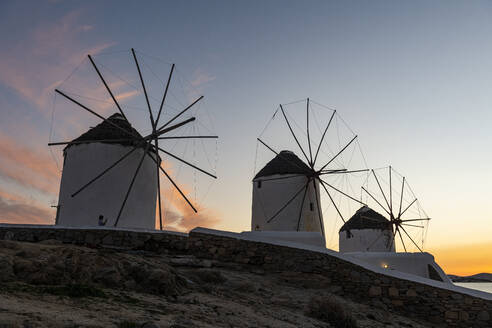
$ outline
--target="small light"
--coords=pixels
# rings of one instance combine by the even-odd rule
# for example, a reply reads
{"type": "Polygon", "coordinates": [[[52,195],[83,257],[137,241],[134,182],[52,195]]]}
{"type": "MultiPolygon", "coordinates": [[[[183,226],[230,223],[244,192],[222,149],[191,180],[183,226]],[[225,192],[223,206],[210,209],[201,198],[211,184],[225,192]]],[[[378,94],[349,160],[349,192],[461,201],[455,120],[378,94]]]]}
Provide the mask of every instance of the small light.
{"type": "Polygon", "coordinates": [[[388,264],[384,263],[383,265],[382,263],[382,267],[386,269],[390,268],[389,267],[388,264]]]}

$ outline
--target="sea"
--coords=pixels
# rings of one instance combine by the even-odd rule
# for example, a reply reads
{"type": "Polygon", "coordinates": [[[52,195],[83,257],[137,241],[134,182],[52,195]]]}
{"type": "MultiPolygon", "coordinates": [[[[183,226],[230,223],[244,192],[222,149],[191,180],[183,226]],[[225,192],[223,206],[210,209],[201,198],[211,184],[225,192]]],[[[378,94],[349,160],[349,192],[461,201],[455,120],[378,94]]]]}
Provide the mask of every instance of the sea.
{"type": "Polygon", "coordinates": [[[492,294],[492,282],[467,282],[465,283],[454,283],[455,285],[467,288],[478,290],[492,294]]]}

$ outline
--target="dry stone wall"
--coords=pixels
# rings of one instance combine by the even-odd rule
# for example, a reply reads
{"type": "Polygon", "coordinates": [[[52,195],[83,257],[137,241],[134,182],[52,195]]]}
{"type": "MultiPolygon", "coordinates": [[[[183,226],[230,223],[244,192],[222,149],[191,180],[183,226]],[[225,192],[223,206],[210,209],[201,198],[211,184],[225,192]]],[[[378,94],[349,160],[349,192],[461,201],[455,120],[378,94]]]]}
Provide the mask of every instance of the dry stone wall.
{"type": "Polygon", "coordinates": [[[230,236],[204,232],[199,229],[192,230],[189,235],[167,232],[153,232],[101,229],[71,229],[48,227],[36,227],[9,225],[0,225],[0,239],[33,242],[37,242],[54,239],[63,242],[97,247],[101,246],[130,249],[140,249],[162,253],[170,252],[177,253],[186,253],[201,258],[233,263],[239,268],[253,266],[266,272],[291,271],[323,274],[332,282],[327,292],[333,293],[381,308],[396,311],[406,316],[432,322],[439,326],[456,327],[492,327],[492,301],[433,286],[394,277],[372,271],[329,254],[235,238],[230,236]]]}
{"type": "Polygon", "coordinates": [[[116,248],[135,249],[139,249],[157,252],[164,252],[168,251],[181,252],[187,252],[188,242],[188,235],[179,233],[167,232],[153,232],[105,229],[75,229],[47,227],[30,227],[23,225],[2,225],[0,228],[0,239],[30,242],[39,242],[47,240],[55,240],[67,243],[90,246],[97,246],[101,245],[116,248]]]}
{"type": "Polygon", "coordinates": [[[324,274],[331,282],[331,286],[327,291],[361,302],[396,311],[406,316],[432,322],[439,326],[454,327],[492,327],[492,301],[412,281],[397,278],[374,272],[328,254],[252,241],[206,233],[196,232],[192,230],[189,235],[190,239],[189,250],[198,257],[234,262],[245,265],[252,265],[261,267],[266,271],[291,271],[324,274]]]}

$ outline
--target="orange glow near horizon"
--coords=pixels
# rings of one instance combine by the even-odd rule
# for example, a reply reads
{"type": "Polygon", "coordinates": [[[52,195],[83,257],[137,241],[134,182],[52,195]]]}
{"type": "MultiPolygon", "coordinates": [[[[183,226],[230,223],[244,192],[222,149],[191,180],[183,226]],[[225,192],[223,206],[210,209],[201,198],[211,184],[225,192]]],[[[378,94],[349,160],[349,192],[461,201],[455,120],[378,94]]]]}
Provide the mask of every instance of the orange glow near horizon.
{"type": "Polygon", "coordinates": [[[462,276],[466,276],[481,273],[492,273],[492,267],[491,259],[492,255],[492,242],[487,243],[467,244],[432,249],[428,251],[434,255],[436,261],[443,269],[448,274],[453,274],[462,276]]]}

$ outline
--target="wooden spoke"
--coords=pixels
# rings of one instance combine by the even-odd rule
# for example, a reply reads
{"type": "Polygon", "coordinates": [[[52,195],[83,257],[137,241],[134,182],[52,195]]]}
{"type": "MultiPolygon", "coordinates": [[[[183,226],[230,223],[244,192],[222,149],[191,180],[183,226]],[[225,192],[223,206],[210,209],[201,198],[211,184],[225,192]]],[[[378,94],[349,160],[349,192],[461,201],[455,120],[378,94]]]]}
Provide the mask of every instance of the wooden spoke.
{"type": "MultiPolygon", "coordinates": [[[[390,210],[391,211],[391,208],[384,192],[380,184],[379,180],[376,175],[374,170],[371,170],[372,173],[375,178],[379,188],[382,194],[387,205],[390,210]]],[[[390,216],[393,217],[392,212],[390,212],[387,211],[390,216]]]]}
{"type": "Polygon", "coordinates": [[[184,160],[169,152],[168,152],[161,148],[158,148],[159,150],[181,162],[203,173],[213,178],[217,179],[218,178],[214,175],[192,164],[184,160]]]}
{"type": "Polygon", "coordinates": [[[430,218],[421,218],[419,219],[409,219],[401,220],[401,222],[405,222],[420,221],[428,221],[432,219],[430,218]]]}
{"type": "Polygon", "coordinates": [[[269,146],[259,138],[257,138],[258,141],[264,145],[264,146],[277,155],[279,155],[279,153],[269,146]]]}
{"type": "Polygon", "coordinates": [[[366,204],[349,195],[333,186],[330,184],[321,179],[319,179],[323,185],[324,184],[325,184],[331,188],[345,196],[358,203],[365,206],[366,204]]]}
{"type": "Polygon", "coordinates": [[[336,109],[332,114],[328,123],[323,133],[317,149],[313,163],[313,168],[316,163],[319,152],[324,139],[326,133],[332,121],[335,114],[336,114],[336,109]]]}
{"type": "Polygon", "coordinates": [[[75,196],[104,175],[120,163],[126,158],[132,154],[135,150],[139,148],[139,147],[134,146],[131,150],[124,155],[118,160],[111,165],[83,186],[71,195],[71,198],[75,196]]]}
{"type": "Polygon", "coordinates": [[[127,118],[123,111],[112,92],[109,87],[98,68],[90,54],[88,57],[93,66],[104,85],[106,89],[110,95],[113,100],[119,111],[126,120],[127,118]]]}
{"type": "Polygon", "coordinates": [[[131,50],[135,61],[139,76],[141,83],[143,88],[144,94],[148,108],[150,117],[150,120],[152,125],[152,129],[155,130],[156,127],[152,112],[151,107],[147,93],[147,91],[145,85],[140,68],[139,63],[136,56],[134,49],[132,48],[131,50]]]}
{"type": "Polygon", "coordinates": [[[312,151],[310,138],[309,119],[309,98],[307,98],[307,106],[306,110],[307,120],[307,136],[309,149],[310,159],[309,163],[312,169],[313,167],[313,156],[312,151]]]}
{"type": "Polygon", "coordinates": [[[137,136],[133,133],[112,122],[108,119],[107,119],[102,116],[76,100],[67,95],[61,91],[57,89],[55,89],[55,93],[56,92],[79,106],[85,110],[96,116],[114,127],[133,137],[137,138],[137,136]]]}
{"type": "Polygon", "coordinates": [[[184,109],[179,113],[175,115],[175,116],[162,126],[158,129],[156,130],[160,131],[162,130],[176,119],[179,117],[188,110],[192,107],[202,99],[204,98],[204,96],[200,96],[199,98],[194,101],[194,102],[184,109]]]}
{"type": "Polygon", "coordinates": [[[306,159],[307,163],[311,163],[304,150],[301,146],[294,132],[293,131],[288,119],[285,113],[282,105],[280,103],[280,108],[284,118],[291,133],[298,146],[306,159]]]}
{"type": "Polygon", "coordinates": [[[416,243],[407,232],[404,228],[400,226],[403,231],[412,242],[417,248],[420,252],[424,252],[423,251],[416,243]]]}
{"type": "Polygon", "coordinates": [[[301,218],[302,218],[302,213],[304,204],[310,181],[308,179],[308,182],[305,187],[304,193],[301,204],[298,218],[297,229],[295,230],[299,231],[301,218]]]}
{"type": "MultiPolygon", "coordinates": [[[[160,179],[159,160],[156,155],[156,172],[157,178],[158,196],[158,200],[159,220],[159,225],[161,231],[163,229],[162,218],[161,198],[160,181],[160,179]]],[[[155,149],[157,149],[159,148],[158,143],[158,139],[156,138],[155,137],[154,142],[155,149]]]]}
{"type": "Polygon", "coordinates": [[[124,208],[137,176],[145,158],[147,156],[150,144],[151,143],[148,143],[136,169],[129,186],[122,204],[119,211],[116,219],[114,225],[116,227],[118,223],[124,208]]]}
{"type": "Polygon", "coordinates": [[[402,215],[414,204],[417,200],[418,199],[414,199],[414,201],[413,201],[403,210],[400,216],[401,218],[401,215],[402,215]]]}
{"type": "Polygon", "coordinates": [[[399,211],[398,218],[402,217],[401,216],[402,205],[404,189],[405,181],[405,177],[403,177],[401,192],[400,198],[399,211]]]}
{"type": "Polygon", "coordinates": [[[328,190],[321,179],[318,178],[318,179],[320,182],[321,186],[322,186],[329,197],[329,198],[336,210],[338,214],[344,223],[346,223],[345,218],[344,220],[343,216],[337,206],[328,190]]]}
{"type": "Polygon", "coordinates": [[[401,223],[401,225],[406,226],[408,226],[420,228],[425,228],[424,226],[420,225],[415,225],[411,224],[401,223]]]}
{"type": "Polygon", "coordinates": [[[159,121],[163,106],[168,92],[168,90],[173,72],[175,67],[175,64],[172,64],[171,70],[169,75],[168,79],[164,93],[160,106],[158,114],[155,123],[157,127],[157,125],[159,121]]]}
{"type": "Polygon", "coordinates": [[[389,204],[390,212],[393,213],[392,208],[392,181],[391,166],[389,166],[389,198],[389,204]]]}
{"type": "Polygon", "coordinates": [[[383,209],[387,214],[391,216],[391,215],[387,209],[368,191],[362,186],[361,188],[383,209]]]}
{"type": "Polygon", "coordinates": [[[320,201],[318,193],[318,189],[316,185],[316,180],[314,179],[310,180],[312,181],[315,193],[317,209],[318,211],[318,215],[320,226],[322,233],[323,237],[325,237],[325,234],[323,221],[321,215],[322,215],[320,205],[320,201]]]}
{"type": "Polygon", "coordinates": [[[402,244],[404,248],[405,252],[407,252],[407,250],[404,242],[400,231],[398,226],[396,230],[397,231],[400,237],[402,244]]]}
{"type": "Polygon", "coordinates": [[[162,140],[177,139],[216,139],[219,137],[217,136],[204,136],[206,135],[201,136],[197,135],[198,136],[182,136],[164,137],[159,137],[158,139],[162,140]]]}
{"type": "Polygon", "coordinates": [[[306,187],[307,183],[306,182],[294,195],[294,196],[289,199],[286,203],[286,204],[281,207],[271,218],[267,220],[267,223],[269,223],[281,213],[296,197],[300,194],[302,190],[306,187]]]}
{"type": "Polygon", "coordinates": [[[329,162],[324,165],[321,169],[322,170],[326,167],[342,153],[346,148],[350,146],[350,144],[357,138],[357,134],[353,139],[338,152],[329,162]]]}
{"type": "Polygon", "coordinates": [[[171,126],[162,130],[157,130],[157,132],[156,133],[151,135],[152,136],[159,136],[166,133],[171,131],[180,127],[196,120],[195,116],[190,118],[184,121],[171,126]]]}

